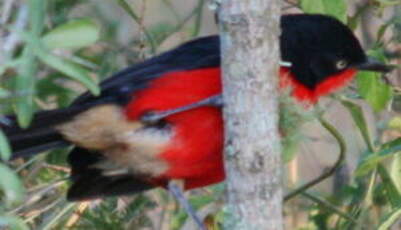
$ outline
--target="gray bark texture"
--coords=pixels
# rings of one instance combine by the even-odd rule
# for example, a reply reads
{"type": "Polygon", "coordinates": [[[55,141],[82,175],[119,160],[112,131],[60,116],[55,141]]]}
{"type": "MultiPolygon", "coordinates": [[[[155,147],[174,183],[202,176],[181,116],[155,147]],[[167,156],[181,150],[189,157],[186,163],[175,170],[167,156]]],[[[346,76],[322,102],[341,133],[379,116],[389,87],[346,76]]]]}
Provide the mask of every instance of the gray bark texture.
{"type": "Polygon", "coordinates": [[[222,48],[223,86],[225,130],[225,168],[227,176],[226,183],[226,205],[225,210],[227,214],[225,221],[225,229],[236,230],[240,229],[255,230],[267,229],[272,230],[278,230],[283,229],[282,211],[281,154],[280,138],[278,130],[278,64],[280,59],[279,48],[279,39],[280,0],[222,0],[219,14],[222,48]]]}

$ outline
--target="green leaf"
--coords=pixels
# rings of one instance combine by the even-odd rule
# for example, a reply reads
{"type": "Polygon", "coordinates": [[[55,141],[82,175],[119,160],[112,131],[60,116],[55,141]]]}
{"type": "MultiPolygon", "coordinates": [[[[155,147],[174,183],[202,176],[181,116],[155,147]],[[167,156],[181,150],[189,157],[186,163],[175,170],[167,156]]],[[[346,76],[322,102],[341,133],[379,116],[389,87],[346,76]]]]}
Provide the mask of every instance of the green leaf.
{"type": "Polygon", "coordinates": [[[345,1],[346,0],[323,0],[325,11],[325,13],[334,17],[346,24],[347,22],[347,5],[345,1]]]}
{"type": "Polygon", "coordinates": [[[380,163],[384,160],[390,157],[395,153],[401,151],[401,138],[398,138],[394,140],[383,144],[378,152],[370,155],[362,160],[355,172],[356,177],[362,176],[366,174],[372,170],[380,163]]]}
{"type": "MultiPolygon", "coordinates": [[[[35,89],[35,80],[38,64],[34,52],[34,48],[32,42],[27,42],[22,55],[20,64],[18,66],[18,75],[16,78],[16,85],[15,89],[18,94],[16,100],[16,112],[19,125],[23,128],[27,128],[33,118],[34,108],[34,104],[33,100],[35,89]]],[[[45,18],[47,5],[47,1],[41,0],[29,0],[29,20],[30,30],[26,37],[30,40],[36,41],[42,32],[45,24],[45,18]]]]}
{"type": "Polygon", "coordinates": [[[2,131],[0,129],[0,158],[4,161],[8,161],[11,155],[11,149],[6,137],[2,131]]]}
{"type": "Polygon", "coordinates": [[[389,102],[393,96],[393,92],[391,87],[380,80],[380,75],[376,73],[372,72],[360,71],[357,76],[357,86],[358,92],[369,104],[375,112],[379,112],[384,109],[389,102]]]}
{"type": "Polygon", "coordinates": [[[392,207],[394,208],[401,205],[401,196],[395,184],[392,179],[388,173],[386,169],[383,165],[379,164],[377,168],[378,168],[378,172],[381,178],[384,189],[386,193],[386,197],[389,201],[392,207]]]}
{"type": "Polygon", "coordinates": [[[100,27],[90,19],[81,19],[68,22],[57,27],[46,34],[42,39],[43,43],[49,48],[81,48],[90,45],[94,43],[99,39],[100,33],[100,27]]]}
{"type": "MultiPolygon", "coordinates": [[[[358,91],[361,96],[371,105],[375,112],[379,112],[384,109],[393,96],[393,92],[391,86],[388,85],[381,81],[381,76],[379,73],[360,71],[357,76],[357,81],[358,91]]],[[[383,62],[386,62],[386,58],[382,49],[378,48],[373,50],[368,51],[368,55],[377,59],[383,62]]]]}
{"type": "Polygon", "coordinates": [[[344,23],[348,22],[347,21],[347,5],[345,1],[343,0],[301,0],[300,5],[302,10],[306,13],[314,13],[330,15],[338,19],[344,23]]]}
{"type": "Polygon", "coordinates": [[[391,173],[391,178],[393,179],[394,183],[400,193],[401,189],[401,154],[400,152],[396,154],[395,155],[392,161],[390,175],[391,173]]]}
{"type": "Polygon", "coordinates": [[[0,183],[0,187],[3,191],[5,195],[6,199],[6,203],[11,204],[19,202],[23,199],[25,192],[24,188],[21,182],[15,173],[5,165],[0,163],[0,172],[1,178],[0,183]]]}
{"type": "Polygon", "coordinates": [[[359,129],[364,140],[369,149],[369,151],[373,152],[373,147],[368,129],[367,124],[364,117],[363,112],[360,106],[350,101],[345,100],[341,100],[342,104],[346,107],[351,114],[352,117],[356,125],[359,129]]]}
{"type": "Polygon", "coordinates": [[[64,78],[58,73],[54,73],[56,74],[49,75],[45,78],[41,79],[37,82],[37,92],[38,90],[37,96],[42,99],[46,101],[49,97],[53,97],[56,96],[55,102],[56,100],[58,107],[64,107],[68,106],[71,102],[75,94],[73,90],[65,87],[62,83],[61,85],[59,79],[64,78]]]}
{"type": "Polygon", "coordinates": [[[34,109],[34,105],[33,100],[35,88],[35,74],[37,70],[37,64],[38,64],[33,52],[33,48],[28,44],[23,53],[23,57],[21,63],[19,67],[19,74],[16,78],[15,89],[17,93],[16,100],[16,109],[17,119],[19,124],[22,128],[26,128],[30,123],[33,117],[34,109]]]}
{"type": "Polygon", "coordinates": [[[401,117],[393,117],[388,123],[388,128],[394,129],[401,130],[401,117]]]}
{"type": "Polygon", "coordinates": [[[386,230],[390,229],[390,228],[401,216],[401,206],[397,208],[392,210],[390,213],[385,216],[379,225],[378,230],[386,230]]]}
{"type": "Polygon", "coordinates": [[[301,9],[306,13],[317,13],[324,14],[325,12],[325,8],[323,2],[323,0],[301,0],[300,3],[301,9]]]}
{"type": "Polygon", "coordinates": [[[383,37],[383,36],[391,24],[392,23],[387,23],[383,25],[379,28],[379,29],[377,33],[377,41],[381,41],[383,37]]]}
{"type": "Polygon", "coordinates": [[[6,215],[8,216],[0,216],[0,228],[4,226],[9,227],[9,229],[16,230],[29,230],[29,227],[19,218],[14,216],[10,216],[6,215]]]}
{"type": "Polygon", "coordinates": [[[54,68],[75,80],[79,82],[89,89],[94,95],[98,95],[100,94],[100,90],[98,86],[92,81],[87,70],[76,64],[67,60],[51,54],[47,52],[42,50],[37,50],[37,54],[40,60],[53,68],[54,68]]]}

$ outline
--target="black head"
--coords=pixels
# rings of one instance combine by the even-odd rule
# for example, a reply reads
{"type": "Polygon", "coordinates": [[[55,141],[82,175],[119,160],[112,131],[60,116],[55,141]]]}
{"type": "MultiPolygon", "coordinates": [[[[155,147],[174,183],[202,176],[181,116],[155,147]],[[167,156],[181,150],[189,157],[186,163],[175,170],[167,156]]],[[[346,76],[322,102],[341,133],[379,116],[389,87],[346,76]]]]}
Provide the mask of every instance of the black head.
{"type": "Polygon", "coordinates": [[[287,15],[282,17],[281,22],[282,34],[280,38],[281,46],[281,53],[283,61],[292,63],[291,71],[299,82],[312,89],[320,82],[327,78],[343,71],[348,68],[353,68],[385,72],[390,69],[382,63],[373,61],[367,57],[359,42],[350,29],[339,21],[329,16],[321,15],[299,14],[287,15]]]}

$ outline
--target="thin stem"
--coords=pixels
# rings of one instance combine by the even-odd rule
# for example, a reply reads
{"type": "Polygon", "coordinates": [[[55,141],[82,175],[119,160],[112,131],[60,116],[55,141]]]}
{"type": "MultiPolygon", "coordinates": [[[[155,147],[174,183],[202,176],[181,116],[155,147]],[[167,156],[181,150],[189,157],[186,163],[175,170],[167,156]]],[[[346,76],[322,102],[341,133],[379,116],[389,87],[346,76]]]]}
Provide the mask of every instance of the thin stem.
{"type": "Polygon", "coordinates": [[[170,192],[180,204],[191,218],[192,218],[200,230],[206,230],[206,228],[201,220],[197,215],[195,211],[191,205],[189,203],[183,194],[182,190],[179,187],[174,181],[170,181],[168,185],[168,187],[170,192]]]}
{"type": "Polygon", "coordinates": [[[130,6],[125,0],[117,0],[118,3],[131,17],[139,26],[142,32],[143,32],[150,44],[152,53],[154,54],[156,51],[156,43],[152,36],[149,32],[143,25],[140,18],[134,11],[130,6]]]}
{"type": "Polygon", "coordinates": [[[341,166],[345,158],[346,149],[346,145],[344,139],[340,133],[329,123],[322,117],[320,117],[319,120],[321,124],[337,141],[340,149],[338,158],[334,165],[330,169],[311,181],[305,184],[294,190],[285,196],[284,199],[285,202],[298,195],[310,188],[321,182],[334,174],[337,169],[341,166]]]}
{"type": "Polygon", "coordinates": [[[355,224],[357,224],[357,221],[352,218],[352,217],[345,213],[341,210],[332,204],[323,199],[306,192],[302,192],[301,194],[312,201],[318,204],[335,213],[339,216],[355,224]]]}
{"type": "Polygon", "coordinates": [[[3,3],[2,12],[1,17],[0,24],[6,24],[9,19],[11,15],[12,8],[14,3],[14,0],[5,0],[3,3]]]}
{"type": "MultiPolygon", "coordinates": [[[[198,12],[198,6],[193,9],[182,21],[175,26],[175,28],[171,30],[169,34],[164,37],[160,42],[160,44],[173,34],[181,30],[184,25],[198,12]]],[[[200,0],[201,3],[204,0],[200,0]]]]}
{"type": "Polygon", "coordinates": [[[204,0],[199,0],[198,4],[195,9],[196,15],[195,22],[195,26],[192,35],[194,37],[198,35],[200,31],[201,27],[202,16],[203,10],[204,0]]]}
{"type": "Polygon", "coordinates": [[[368,188],[364,199],[363,201],[361,214],[359,215],[358,224],[356,228],[354,229],[363,229],[366,223],[363,221],[365,221],[367,217],[369,212],[369,208],[373,205],[373,194],[375,186],[374,187],[377,177],[377,166],[374,171],[372,173],[370,177],[369,182],[368,188]]]}
{"type": "Polygon", "coordinates": [[[52,216],[51,215],[46,223],[46,221],[37,229],[44,230],[49,230],[53,228],[58,222],[63,217],[68,213],[72,211],[77,204],[75,203],[64,203],[65,205],[59,212],[55,212],[52,216]]]}
{"type": "Polygon", "coordinates": [[[178,23],[180,20],[180,16],[176,10],[175,9],[171,2],[168,0],[162,0],[162,1],[164,4],[171,12],[174,16],[174,17],[178,23]]]}

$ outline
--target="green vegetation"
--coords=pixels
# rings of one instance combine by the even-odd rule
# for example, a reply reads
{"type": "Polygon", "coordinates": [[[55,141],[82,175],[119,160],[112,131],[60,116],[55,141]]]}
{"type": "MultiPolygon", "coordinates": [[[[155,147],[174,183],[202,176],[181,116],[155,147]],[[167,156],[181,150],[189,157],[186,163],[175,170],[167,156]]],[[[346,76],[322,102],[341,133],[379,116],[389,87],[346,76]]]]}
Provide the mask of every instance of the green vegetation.
{"type": "MultiPolygon", "coordinates": [[[[3,0],[0,4],[0,102],[0,114],[17,113],[19,123],[23,128],[28,126],[35,111],[66,106],[78,95],[87,90],[95,95],[99,94],[98,82],[120,69],[202,34],[212,21],[204,0],[192,0],[188,7],[181,6],[174,0],[160,0],[144,5],[147,1],[32,0],[26,1],[3,0]],[[155,20],[148,12],[156,9],[169,20],[155,20]]],[[[285,214],[288,220],[303,214],[307,219],[297,224],[287,222],[287,228],[308,229],[387,229],[401,218],[401,122],[399,113],[401,109],[401,93],[397,70],[388,77],[368,72],[359,72],[355,84],[349,89],[331,98],[347,110],[356,128],[351,131],[363,138],[363,151],[359,152],[356,167],[334,192],[322,192],[313,188],[299,191],[297,196],[286,203],[285,214]],[[376,119],[374,123],[365,116],[368,112],[376,119]]],[[[65,199],[69,170],[66,160],[68,149],[54,150],[27,160],[20,159],[10,163],[5,163],[10,157],[11,151],[3,134],[0,129],[0,228],[8,226],[12,229],[129,229],[181,229],[190,223],[184,211],[177,207],[166,192],[160,189],[127,197],[80,203],[68,203],[65,199]]],[[[401,31],[401,4],[399,0],[369,0],[363,5],[358,5],[352,0],[295,0],[287,2],[290,8],[309,12],[333,15],[354,29],[362,28],[369,53],[379,59],[396,65],[400,63],[401,31]],[[366,15],[377,18],[376,27],[370,30],[372,22],[366,15]]],[[[196,209],[205,214],[205,223],[218,229],[223,216],[220,208],[223,186],[218,185],[191,192],[190,201],[196,209]]],[[[334,129],[323,117],[322,108],[316,108],[312,113],[314,118],[304,114],[307,120],[322,121],[323,126],[334,135],[340,148],[344,143],[343,131],[334,129]]],[[[292,141],[285,141],[286,153],[285,158],[288,162],[296,156],[297,148],[292,141]]],[[[295,119],[284,124],[291,127],[299,121],[295,119]]],[[[288,118],[303,112],[291,110],[288,118]]],[[[297,186],[307,182],[300,177],[297,186]]],[[[294,141],[304,140],[297,134],[294,141]]],[[[0,122],[6,122],[6,118],[0,116],[0,122]]],[[[325,158],[325,151],[321,151],[320,157],[325,158]]],[[[323,128],[318,131],[327,132],[323,128]]]]}

